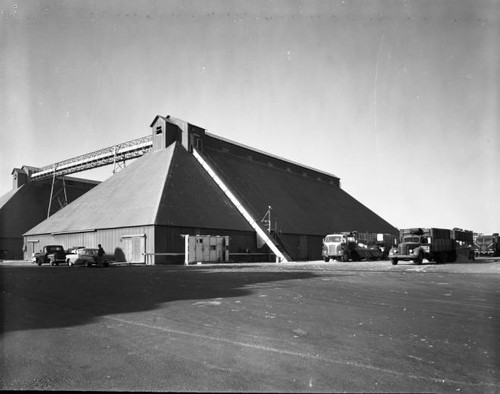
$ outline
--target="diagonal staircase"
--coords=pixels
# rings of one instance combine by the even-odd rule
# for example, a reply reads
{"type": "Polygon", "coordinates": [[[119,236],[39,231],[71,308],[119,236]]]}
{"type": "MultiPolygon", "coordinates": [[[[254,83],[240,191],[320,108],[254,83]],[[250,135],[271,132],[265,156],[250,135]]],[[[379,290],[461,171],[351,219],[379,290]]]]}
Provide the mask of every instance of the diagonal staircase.
{"type": "Polygon", "coordinates": [[[271,250],[276,256],[278,262],[287,262],[291,261],[290,256],[275,238],[271,236],[270,232],[264,227],[262,223],[256,221],[249,212],[221,178],[217,175],[213,169],[197,150],[193,147],[193,155],[209,175],[236,207],[250,225],[265,242],[271,250]]]}

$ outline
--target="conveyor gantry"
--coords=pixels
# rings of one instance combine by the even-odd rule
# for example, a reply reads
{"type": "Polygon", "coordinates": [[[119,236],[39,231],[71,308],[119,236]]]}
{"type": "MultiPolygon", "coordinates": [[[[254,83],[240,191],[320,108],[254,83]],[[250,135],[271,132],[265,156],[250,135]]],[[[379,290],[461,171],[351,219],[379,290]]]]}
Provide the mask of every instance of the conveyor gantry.
{"type": "Polygon", "coordinates": [[[152,136],[150,135],[144,137],[122,143],[90,153],[82,155],[46,166],[35,172],[31,176],[31,180],[41,180],[53,177],[75,173],[88,170],[107,165],[114,164],[139,157],[146,153],[152,149],[152,136]]]}

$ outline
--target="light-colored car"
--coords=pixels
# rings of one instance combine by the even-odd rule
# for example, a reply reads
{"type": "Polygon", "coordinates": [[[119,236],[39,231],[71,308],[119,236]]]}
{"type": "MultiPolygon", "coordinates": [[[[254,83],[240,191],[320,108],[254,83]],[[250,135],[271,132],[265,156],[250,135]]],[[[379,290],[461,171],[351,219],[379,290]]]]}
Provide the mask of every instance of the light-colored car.
{"type": "MultiPolygon", "coordinates": [[[[89,267],[93,265],[98,265],[98,248],[81,248],[72,251],[74,252],[66,255],[66,260],[69,266],[82,265],[89,267]]],[[[104,266],[108,266],[110,262],[106,259],[103,259],[102,264],[104,266]]]]}

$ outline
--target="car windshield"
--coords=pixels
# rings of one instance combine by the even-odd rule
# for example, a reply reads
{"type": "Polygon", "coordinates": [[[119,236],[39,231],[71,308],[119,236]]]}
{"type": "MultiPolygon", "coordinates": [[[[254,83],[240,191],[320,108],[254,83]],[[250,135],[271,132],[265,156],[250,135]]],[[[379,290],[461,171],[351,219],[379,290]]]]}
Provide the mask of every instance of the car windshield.
{"type": "Polygon", "coordinates": [[[328,236],[325,238],[325,242],[341,242],[341,236],[328,236]]]}
{"type": "Polygon", "coordinates": [[[492,242],[493,238],[492,236],[480,236],[477,238],[477,242],[481,243],[485,243],[492,242]]]}
{"type": "Polygon", "coordinates": [[[420,238],[417,236],[408,236],[410,237],[405,237],[403,238],[403,242],[408,243],[418,243],[420,242],[420,238]]]}
{"type": "Polygon", "coordinates": [[[78,252],[78,254],[83,255],[90,255],[97,256],[98,250],[96,249],[79,249],[78,252]]]}
{"type": "Polygon", "coordinates": [[[48,253],[49,252],[64,251],[62,247],[63,246],[48,246],[47,249],[48,253]]]}

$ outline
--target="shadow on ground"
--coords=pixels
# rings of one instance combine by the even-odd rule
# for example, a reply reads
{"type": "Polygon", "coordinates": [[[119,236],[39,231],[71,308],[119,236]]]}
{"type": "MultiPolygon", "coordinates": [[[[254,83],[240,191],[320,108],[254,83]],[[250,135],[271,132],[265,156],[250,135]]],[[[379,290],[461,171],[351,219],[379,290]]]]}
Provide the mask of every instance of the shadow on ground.
{"type": "MultiPolygon", "coordinates": [[[[103,315],[153,310],[161,304],[182,300],[201,300],[219,298],[239,297],[251,295],[253,285],[316,277],[314,273],[302,271],[290,272],[268,272],[256,270],[217,270],[200,267],[141,267],[79,268],[41,266],[33,267],[0,267],[0,300],[2,307],[0,319],[0,333],[12,331],[54,328],[81,325],[88,323],[103,315]]],[[[275,286],[288,286],[285,282],[275,286]]]]}

